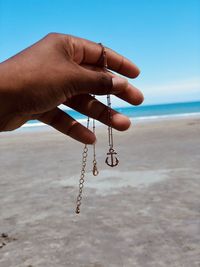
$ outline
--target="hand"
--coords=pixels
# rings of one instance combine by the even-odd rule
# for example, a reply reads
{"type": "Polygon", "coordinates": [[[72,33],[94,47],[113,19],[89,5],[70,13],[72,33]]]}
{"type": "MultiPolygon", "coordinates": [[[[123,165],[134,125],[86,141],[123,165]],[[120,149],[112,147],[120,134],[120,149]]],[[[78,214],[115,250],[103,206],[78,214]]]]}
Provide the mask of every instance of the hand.
{"type": "MultiPolygon", "coordinates": [[[[101,62],[102,54],[102,48],[100,45],[90,41],[68,35],[52,33],[48,35],[40,41],[11,58],[0,64],[0,131],[14,130],[30,120],[35,119],[39,120],[53,127],[57,130],[81,142],[90,144],[94,143],[96,138],[94,134],[67,114],[57,107],[61,104],[66,105],[86,115],[108,124],[108,108],[103,104],[91,96],[92,94],[99,95],[113,94],[133,105],[137,105],[143,102],[143,96],[140,91],[128,83],[127,79],[118,76],[108,71],[103,71],[101,62]]],[[[130,78],[138,77],[139,71],[137,67],[127,59],[106,47],[108,65],[108,69],[119,73],[130,78]]],[[[112,127],[118,130],[125,130],[129,128],[130,124],[130,120],[126,117],[112,110],[112,127]]]]}

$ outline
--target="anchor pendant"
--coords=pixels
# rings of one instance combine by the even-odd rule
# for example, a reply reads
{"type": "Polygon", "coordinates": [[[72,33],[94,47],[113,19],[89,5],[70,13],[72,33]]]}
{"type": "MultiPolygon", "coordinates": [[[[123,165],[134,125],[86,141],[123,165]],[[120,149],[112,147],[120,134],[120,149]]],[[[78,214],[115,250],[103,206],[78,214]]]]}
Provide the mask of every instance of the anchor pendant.
{"type": "Polygon", "coordinates": [[[117,154],[113,148],[110,148],[108,154],[107,152],[108,157],[106,158],[105,162],[108,166],[113,167],[117,166],[119,162],[118,158],[115,156],[113,155],[117,155],[117,154]],[[110,157],[110,161],[109,163],[109,159],[110,157]]]}

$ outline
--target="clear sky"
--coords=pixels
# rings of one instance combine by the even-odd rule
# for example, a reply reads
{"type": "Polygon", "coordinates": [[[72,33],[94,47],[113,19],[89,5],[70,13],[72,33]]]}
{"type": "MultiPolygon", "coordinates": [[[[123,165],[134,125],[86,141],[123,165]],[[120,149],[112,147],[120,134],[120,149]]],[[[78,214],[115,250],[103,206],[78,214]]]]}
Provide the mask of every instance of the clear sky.
{"type": "MultiPolygon", "coordinates": [[[[145,93],[145,104],[200,100],[200,0],[0,0],[0,62],[35,42],[50,32],[58,32],[71,34],[92,40],[97,42],[101,42],[105,45],[110,47],[134,61],[141,68],[141,73],[140,77],[131,82],[145,93]]],[[[123,102],[118,102],[115,98],[115,105],[123,105],[123,102]]]]}

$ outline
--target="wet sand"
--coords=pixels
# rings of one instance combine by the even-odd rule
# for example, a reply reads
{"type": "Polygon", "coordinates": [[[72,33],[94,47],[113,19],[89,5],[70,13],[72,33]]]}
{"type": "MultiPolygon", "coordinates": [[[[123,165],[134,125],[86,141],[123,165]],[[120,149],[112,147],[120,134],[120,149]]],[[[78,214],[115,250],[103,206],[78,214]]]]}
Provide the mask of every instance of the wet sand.
{"type": "MultiPolygon", "coordinates": [[[[128,131],[123,133],[115,132],[115,148],[119,155],[120,165],[115,168],[110,168],[105,165],[105,157],[107,149],[106,127],[98,127],[97,132],[98,139],[97,148],[97,159],[100,173],[96,178],[90,174],[92,157],[88,158],[88,173],[86,179],[80,216],[75,214],[75,203],[78,190],[82,145],[54,131],[43,131],[1,134],[0,141],[0,267],[7,267],[141,267],[200,267],[200,118],[191,118],[184,119],[175,119],[161,121],[139,122],[128,131]]],[[[92,146],[89,153],[92,154],[92,146]]]]}

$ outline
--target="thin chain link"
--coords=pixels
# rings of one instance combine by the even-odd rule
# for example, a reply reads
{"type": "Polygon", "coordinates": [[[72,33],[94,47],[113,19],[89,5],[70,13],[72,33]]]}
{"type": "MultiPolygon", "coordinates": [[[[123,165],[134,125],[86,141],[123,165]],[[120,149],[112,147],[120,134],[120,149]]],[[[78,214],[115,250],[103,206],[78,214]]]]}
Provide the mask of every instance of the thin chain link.
{"type": "MultiPolygon", "coordinates": [[[[108,155],[105,161],[107,165],[113,167],[118,165],[119,161],[115,155],[117,155],[117,154],[113,148],[113,132],[112,123],[111,102],[111,97],[109,93],[107,96],[108,116],[108,132],[109,152],[106,154],[108,155]]],[[[88,153],[88,149],[87,144],[85,144],[82,155],[82,165],[80,177],[79,182],[79,189],[76,204],[76,213],[78,214],[80,213],[80,209],[84,184],[85,178],[85,172],[87,160],[88,153]]],[[[99,174],[97,167],[96,152],[96,148],[94,143],[93,145],[93,175],[95,176],[99,174]]],[[[107,58],[106,51],[103,45],[100,43],[101,47],[102,47],[103,67],[104,71],[107,71],[108,64],[107,63],[107,58]]],[[[95,135],[95,121],[93,118],[93,124],[92,126],[93,132],[95,135]]],[[[87,128],[89,128],[90,120],[89,116],[87,119],[87,128]]],[[[95,97],[94,94],[93,97],[95,97]]]]}
{"type": "MultiPolygon", "coordinates": [[[[111,97],[109,93],[107,96],[108,115],[108,138],[109,150],[107,154],[107,156],[105,162],[108,166],[113,167],[118,165],[119,161],[117,157],[116,158],[117,153],[115,151],[113,147],[114,144],[113,139],[113,135],[112,120],[111,103],[111,97]]],[[[105,47],[101,44],[103,51],[103,61],[104,71],[106,71],[108,67],[106,51],[105,47]]]]}
{"type": "MultiPolygon", "coordinates": [[[[82,165],[80,177],[79,182],[79,190],[76,203],[76,213],[78,214],[80,213],[80,209],[82,197],[83,188],[85,179],[85,172],[87,160],[88,152],[88,147],[86,143],[83,149],[82,158],[82,165]]],[[[89,128],[90,120],[89,116],[87,119],[87,128],[89,128]]]]}
{"type": "MultiPolygon", "coordinates": [[[[113,136],[112,125],[112,121],[111,104],[111,97],[109,93],[107,96],[108,115],[108,138],[109,146],[112,150],[113,148],[113,136]]],[[[108,67],[107,59],[106,50],[102,44],[101,44],[103,51],[103,65],[104,71],[106,71],[108,67]]]]}
{"type": "MultiPolygon", "coordinates": [[[[82,198],[83,189],[85,180],[85,172],[87,160],[88,152],[88,148],[87,144],[85,144],[83,149],[82,158],[82,165],[80,177],[79,182],[79,190],[76,203],[76,213],[78,214],[80,213],[80,209],[82,198]]],[[[92,171],[94,176],[97,176],[99,172],[97,167],[96,152],[96,146],[94,142],[93,147],[93,169],[92,171]]],[[[95,126],[95,121],[93,118],[93,126],[92,124],[93,133],[95,134],[96,127],[95,126]]],[[[88,116],[87,121],[87,128],[89,129],[90,122],[90,118],[88,116]]],[[[95,97],[94,94],[93,97],[95,97]]]]}
{"type": "MultiPolygon", "coordinates": [[[[97,168],[96,152],[96,146],[94,142],[93,147],[93,175],[96,176],[97,176],[99,172],[97,168]]],[[[93,118],[93,133],[95,134],[96,129],[95,128],[95,121],[93,118]]]]}
{"type": "Polygon", "coordinates": [[[112,148],[113,148],[113,136],[112,121],[111,106],[111,96],[109,95],[107,95],[107,99],[108,113],[108,139],[109,147],[112,148]]]}

